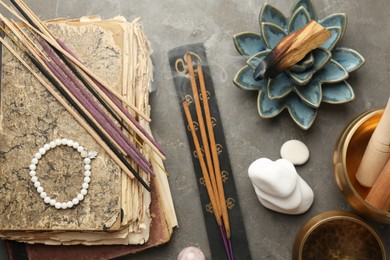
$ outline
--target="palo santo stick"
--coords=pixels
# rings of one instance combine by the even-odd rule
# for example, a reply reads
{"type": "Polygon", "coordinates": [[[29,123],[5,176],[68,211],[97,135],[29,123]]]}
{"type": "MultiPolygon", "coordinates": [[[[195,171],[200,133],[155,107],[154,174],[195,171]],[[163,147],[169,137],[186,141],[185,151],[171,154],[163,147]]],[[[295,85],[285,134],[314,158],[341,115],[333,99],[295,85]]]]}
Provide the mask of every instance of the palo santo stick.
{"type": "MultiPolygon", "coordinates": [[[[203,146],[205,153],[208,170],[211,179],[212,189],[215,193],[215,197],[218,198],[218,190],[216,182],[212,159],[211,160],[210,148],[208,140],[204,121],[200,104],[199,94],[197,88],[196,80],[192,60],[190,54],[186,53],[184,57],[187,63],[190,76],[190,80],[196,111],[203,146]]],[[[221,212],[221,207],[219,199],[216,201],[216,205],[218,208],[218,212],[221,212]]]]}
{"type": "Polygon", "coordinates": [[[381,172],[367,196],[365,200],[370,204],[375,207],[382,210],[386,211],[390,211],[390,158],[381,172]]]}
{"type": "Polygon", "coordinates": [[[330,37],[331,33],[316,21],[312,20],[307,25],[283,38],[274,48],[258,65],[255,70],[254,75],[255,80],[260,80],[269,77],[273,78],[285,69],[286,69],[297,63],[301,60],[312,50],[319,47],[330,37]]]}
{"type": "Polygon", "coordinates": [[[217,149],[214,132],[208,100],[205,83],[202,66],[198,64],[197,69],[199,80],[202,97],[204,112],[205,113],[207,129],[209,137],[215,175],[217,184],[218,196],[221,208],[222,217],[224,224],[228,240],[231,236],[229,219],[227,210],[225,194],[222,180],[221,176],[220,165],[217,149]]]}

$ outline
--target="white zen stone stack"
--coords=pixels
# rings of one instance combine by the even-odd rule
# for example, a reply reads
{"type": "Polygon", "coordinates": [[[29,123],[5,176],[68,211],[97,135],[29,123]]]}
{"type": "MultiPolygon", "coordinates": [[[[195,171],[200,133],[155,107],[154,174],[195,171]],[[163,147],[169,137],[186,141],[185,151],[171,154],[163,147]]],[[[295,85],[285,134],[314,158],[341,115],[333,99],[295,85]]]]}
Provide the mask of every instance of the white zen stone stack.
{"type": "Polygon", "coordinates": [[[248,170],[249,177],[252,183],[260,203],[267,208],[282,213],[295,215],[305,213],[311,206],[314,199],[314,193],[307,183],[299,176],[293,164],[289,161],[285,159],[280,159],[275,162],[266,158],[261,158],[251,164],[248,170]]]}

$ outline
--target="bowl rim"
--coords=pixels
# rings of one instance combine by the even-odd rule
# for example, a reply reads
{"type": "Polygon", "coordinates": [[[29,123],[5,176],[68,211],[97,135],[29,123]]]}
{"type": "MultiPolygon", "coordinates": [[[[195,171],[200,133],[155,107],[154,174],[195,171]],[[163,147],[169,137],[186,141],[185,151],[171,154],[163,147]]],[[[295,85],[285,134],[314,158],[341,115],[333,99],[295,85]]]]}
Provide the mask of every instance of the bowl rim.
{"type": "Polygon", "coordinates": [[[371,224],[365,222],[362,218],[355,214],[351,212],[343,210],[329,210],[331,211],[326,211],[314,216],[310,219],[304,223],[304,224],[297,233],[294,241],[293,248],[293,259],[302,260],[302,255],[304,246],[307,241],[309,237],[317,228],[326,223],[333,221],[342,220],[346,220],[351,221],[360,225],[372,234],[376,241],[380,249],[382,256],[382,260],[387,259],[385,246],[379,234],[371,224]]]}

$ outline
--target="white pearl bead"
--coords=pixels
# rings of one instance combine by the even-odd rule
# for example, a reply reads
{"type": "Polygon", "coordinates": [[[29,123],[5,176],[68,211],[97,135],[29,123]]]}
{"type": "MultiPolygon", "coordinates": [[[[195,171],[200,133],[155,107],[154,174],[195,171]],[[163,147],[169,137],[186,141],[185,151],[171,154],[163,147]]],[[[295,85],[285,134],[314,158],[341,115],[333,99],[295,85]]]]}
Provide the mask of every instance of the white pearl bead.
{"type": "Polygon", "coordinates": [[[79,202],[80,201],[76,198],[73,198],[72,201],[73,205],[77,205],[79,202]]]}
{"type": "MultiPolygon", "coordinates": [[[[88,171],[91,169],[91,165],[85,165],[84,168],[87,172],[88,171]]],[[[32,170],[34,170],[33,168],[32,170]]]]}
{"type": "Polygon", "coordinates": [[[38,164],[38,159],[37,158],[33,158],[31,161],[31,163],[35,165],[38,164]]]}
{"type": "Polygon", "coordinates": [[[89,158],[85,158],[84,160],[84,164],[88,165],[89,164],[91,163],[91,159],[89,158]]]}
{"type": "Polygon", "coordinates": [[[90,177],[91,175],[91,171],[85,171],[84,174],[86,177],[90,177]]]}
{"type": "Polygon", "coordinates": [[[70,147],[74,146],[73,145],[73,140],[68,140],[66,145],[70,147]]]}
{"type": "Polygon", "coordinates": [[[55,199],[50,199],[50,205],[53,206],[57,203],[55,199]]]}
{"type": "Polygon", "coordinates": [[[46,192],[42,192],[41,194],[40,192],[40,197],[44,199],[48,196],[47,195],[46,192]]]}
{"type": "Polygon", "coordinates": [[[35,182],[39,181],[38,180],[37,176],[33,176],[31,179],[31,182],[35,183],[35,182]]]}
{"type": "Polygon", "coordinates": [[[48,204],[50,203],[51,199],[50,197],[45,197],[44,200],[45,203],[48,204]]]}
{"type": "Polygon", "coordinates": [[[36,153],[34,156],[35,158],[39,160],[40,158],[41,160],[42,155],[40,153],[36,153]]]}
{"type": "Polygon", "coordinates": [[[77,151],[80,153],[84,151],[84,147],[82,146],[78,146],[77,151]]]}
{"type": "Polygon", "coordinates": [[[85,189],[81,189],[80,194],[81,194],[85,196],[87,194],[87,190],[85,189]]]}
{"type": "Polygon", "coordinates": [[[31,164],[29,167],[30,170],[35,170],[36,169],[36,165],[35,164],[31,164]]]}
{"type": "Polygon", "coordinates": [[[55,142],[56,146],[63,144],[62,143],[61,139],[56,139],[55,142]]]}
{"type": "Polygon", "coordinates": [[[66,209],[67,207],[67,203],[65,202],[64,201],[61,205],[62,210],[63,209],[66,209]]]}
{"type": "Polygon", "coordinates": [[[37,188],[37,192],[40,193],[42,193],[44,190],[45,189],[41,186],[37,188]]]}
{"type": "Polygon", "coordinates": [[[61,143],[62,145],[66,145],[68,140],[64,138],[62,140],[61,138],[61,143]]]}
{"type": "Polygon", "coordinates": [[[86,157],[87,157],[88,154],[87,151],[83,151],[80,153],[81,157],[85,158],[86,157]]]}
{"type": "Polygon", "coordinates": [[[37,182],[34,182],[34,186],[37,188],[41,186],[40,182],[39,181],[35,181],[37,182]]]}
{"type": "Polygon", "coordinates": [[[85,177],[84,179],[84,183],[89,183],[90,181],[90,177],[85,177]]]}
{"type": "Polygon", "coordinates": [[[68,208],[74,207],[73,206],[73,205],[72,201],[69,201],[66,203],[68,208]]]}
{"type": "Polygon", "coordinates": [[[32,177],[36,176],[36,171],[31,171],[30,170],[29,175],[32,177]]]}
{"type": "Polygon", "coordinates": [[[73,148],[76,149],[79,147],[79,143],[78,142],[74,142],[73,144],[73,148]]]}
{"type": "Polygon", "coordinates": [[[46,151],[44,148],[40,148],[39,151],[40,154],[43,155],[47,152],[46,151]]]}
{"type": "Polygon", "coordinates": [[[47,151],[51,149],[49,148],[51,148],[49,144],[46,144],[42,147],[47,151]]]}
{"type": "Polygon", "coordinates": [[[57,146],[55,141],[51,141],[49,144],[50,148],[55,148],[57,146]]]}
{"type": "Polygon", "coordinates": [[[81,201],[84,199],[84,195],[80,194],[78,194],[77,197],[78,200],[81,201]]]}
{"type": "Polygon", "coordinates": [[[83,189],[88,189],[89,188],[89,184],[87,183],[83,183],[82,186],[83,189]]]}
{"type": "Polygon", "coordinates": [[[55,204],[55,208],[58,209],[60,209],[62,205],[60,202],[56,202],[55,204]]]}

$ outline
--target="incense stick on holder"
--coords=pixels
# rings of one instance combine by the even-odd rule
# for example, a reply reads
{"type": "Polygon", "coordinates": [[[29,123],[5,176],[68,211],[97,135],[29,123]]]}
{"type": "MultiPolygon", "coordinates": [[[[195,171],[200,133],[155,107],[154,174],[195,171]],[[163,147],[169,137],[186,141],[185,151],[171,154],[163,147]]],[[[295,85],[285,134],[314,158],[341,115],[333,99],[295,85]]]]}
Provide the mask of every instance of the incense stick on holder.
{"type": "Polygon", "coordinates": [[[271,78],[275,77],[284,70],[294,65],[300,61],[311,51],[319,47],[330,37],[331,33],[317,22],[312,19],[307,25],[283,38],[267,56],[259,63],[254,72],[254,80],[261,80],[265,78],[271,78]]]}

